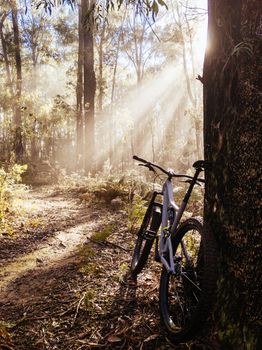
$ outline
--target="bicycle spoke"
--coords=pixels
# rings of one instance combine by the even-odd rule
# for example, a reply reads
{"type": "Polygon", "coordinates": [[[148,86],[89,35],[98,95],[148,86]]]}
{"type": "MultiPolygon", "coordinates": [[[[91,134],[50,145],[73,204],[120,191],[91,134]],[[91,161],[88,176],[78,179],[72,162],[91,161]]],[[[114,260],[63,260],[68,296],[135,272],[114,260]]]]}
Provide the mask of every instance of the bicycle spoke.
{"type": "Polygon", "coordinates": [[[178,330],[182,328],[185,323],[184,299],[183,293],[180,287],[179,286],[181,283],[181,281],[176,281],[177,277],[171,274],[170,278],[172,281],[170,284],[169,297],[170,299],[174,299],[174,303],[172,309],[170,310],[171,312],[171,318],[173,326],[171,327],[178,330]]]}
{"type": "Polygon", "coordinates": [[[201,245],[201,234],[198,229],[193,228],[188,228],[179,242],[179,243],[176,249],[175,256],[175,263],[181,266],[177,266],[176,273],[169,276],[167,301],[168,299],[168,307],[169,323],[173,331],[174,332],[179,334],[184,329],[191,323],[192,317],[199,303],[202,292],[201,281],[202,266],[201,245]]]}
{"type": "Polygon", "coordinates": [[[196,292],[192,292],[196,301],[197,301],[198,304],[199,300],[195,293],[196,292]]]}
{"type": "Polygon", "coordinates": [[[181,275],[187,279],[187,281],[188,281],[201,292],[202,291],[200,287],[199,289],[199,286],[194,283],[187,275],[186,273],[182,272],[181,271],[181,275]]]}

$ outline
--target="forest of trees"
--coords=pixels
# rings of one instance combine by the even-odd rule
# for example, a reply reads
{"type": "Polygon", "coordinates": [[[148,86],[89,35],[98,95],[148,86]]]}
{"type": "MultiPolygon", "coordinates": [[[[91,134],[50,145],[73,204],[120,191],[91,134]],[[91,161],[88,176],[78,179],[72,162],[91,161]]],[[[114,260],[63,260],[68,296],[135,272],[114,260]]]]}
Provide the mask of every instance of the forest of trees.
{"type": "Polygon", "coordinates": [[[262,59],[262,8],[260,0],[208,0],[208,11],[202,8],[202,1],[166,1],[168,10],[162,0],[149,2],[152,6],[148,13],[141,10],[147,1],[130,1],[108,2],[109,8],[94,0],[62,1],[63,6],[52,6],[49,1],[31,1],[10,0],[1,2],[0,23],[0,161],[3,166],[10,162],[28,165],[32,170],[45,161],[54,168],[85,174],[110,173],[123,173],[133,169],[132,155],[136,154],[186,172],[196,159],[204,158],[210,162],[210,167],[206,172],[204,223],[213,232],[217,242],[219,254],[218,268],[219,272],[217,297],[213,318],[215,324],[213,332],[221,342],[221,349],[261,349],[259,334],[261,327],[261,201],[258,195],[261,191],[261,81],[262,59]],[[204,46],[199,38],[208,15],[208,44],[203,65],[204,46]]]}
{"type": "Polygon", "coordinates": [[[132,162],[132,154],[141,154],[155,161],[163,160],[184,169],[188,168],[194,160],[202,157],[202,125],[201,118],[202,100],[201,93],[202,85],[195,77],[202,72],[203,46],[201,58],[199,42],[195,40],[206,16],[206,11],[202,9],[191,9],[189,0],[182,4],[178,1],[168,1],[169,12],[164,6],[159,6],[159,12],[155,20],[134,6],[109,11],[101,4],[92,11],[95,1],[84,1],[71,7],[68,3],[48,11],[31,2],[18,1],[7,1],[1,7],[0,29],[1,39],[1,62],[0,122],[1,126],[0,133],[1,163],[14,158],[16,162],[34,165],[47,159],[52,165],[71,170],[82,170],[86,173],[105,170],[126,171],[132,162]]]}

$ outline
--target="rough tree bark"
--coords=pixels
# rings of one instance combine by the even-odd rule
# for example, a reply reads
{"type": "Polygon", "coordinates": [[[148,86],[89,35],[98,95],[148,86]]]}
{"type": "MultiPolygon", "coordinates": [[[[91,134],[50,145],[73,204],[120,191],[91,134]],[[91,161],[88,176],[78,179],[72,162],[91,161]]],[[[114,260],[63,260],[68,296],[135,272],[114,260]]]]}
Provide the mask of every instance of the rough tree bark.
{"type": "Polygon", "coordinates": [[[15,62],[16,68],[16,88],[15,101],[14,124],[15,128],[14,137],[14,151],[17,163],[21,163],[22,161],[24,151],[23,147],[22,136],[22,120],[20,103],[22,88],[22,67],[20,47],[20,38],[18,20],[18,16],[16,2],[12,0],[11,4],[12,12],[12,19],[14,39],[15,62]]]}
{"type": "Polygon", "coordinates": [[[84,60],[84,104],[85,126],[85,172],[93,172],[95,167],[94,164],[94,154],[95,150],[94,139],[94,103],[96,87],[96,80],[94,68],[94,47],[93,36],[94,18],[94,14],[95,0],[82,0],[82,10],[83,16],[82,20],[84,24],[83,40],[84,60]]]}
{"type": "Polygon", "coordinates": [[[220,246],[220,256],[217,307],[215,311],[216,329],[222,349],[261,349],[259,342],[259,334],[261,314],[261,217],[261,203],[258,198],[261,191],[261,125],[261,98],[262,50],[262,9],[260,0],[208,0],[209,23],[208,28],[209,45],[205,57],[203,81],[204,85],[204,128],[205,158],[210,161],[212,167],[206,174],[205,221],[213,230],[220,246]]]}
{"type": "Polygon", "coordinates": [[[8,15],[8,12],[4,12],[1,17],[0,24],[0,35],[2,48],[3,56],[5,64],[6,73],[7,79],[7,85],[10,90],[11,95],[13,96],[13,92],[12,81],[11,73],[10,62],[8,56],[7,44],[5,38],[3,30],[4,22],[8,15]]]}

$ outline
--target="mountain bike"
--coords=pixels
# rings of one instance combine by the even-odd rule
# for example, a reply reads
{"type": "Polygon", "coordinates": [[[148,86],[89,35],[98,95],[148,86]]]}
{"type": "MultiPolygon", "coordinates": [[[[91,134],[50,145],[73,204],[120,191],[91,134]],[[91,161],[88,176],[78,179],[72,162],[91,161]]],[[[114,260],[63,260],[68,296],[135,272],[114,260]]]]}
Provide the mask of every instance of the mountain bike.
{"type": "Polygon", "coordinates": [[[207,162],[200,160],[193,164],[195,171],[194,176],[183,174],[177,174],[171,169],[166,170],[158,165],[138,157],[133,156],[141,165],[156,173],[156,169],[160,170],[166,177],[161,191],[153,191],[152,196],[143,219],[141,226],[137,233],[137,237],[131,263],[131,271],[133,276],[137,276],[145,266],[154,242],[156,242],[154,256],[155,260],[162,263],[162,270],[160,280],[159,296],[160,316],[168,337],[175,343],[185,342],[191,339],[200,331],[208,317],[216,285],[216,243],[211,231],[202,225],[202,218],[190,218],[181,223],[180,222],[195,185],[200,185],[205,182],[203,178],[199,178],[200,173],[208,166],[207,162]],[[172,178],[182,178],[189,186],[180,205],[176,205],[173,194],[172,178]],[[160,235],[158,232],[161,225],[160,235]]]}

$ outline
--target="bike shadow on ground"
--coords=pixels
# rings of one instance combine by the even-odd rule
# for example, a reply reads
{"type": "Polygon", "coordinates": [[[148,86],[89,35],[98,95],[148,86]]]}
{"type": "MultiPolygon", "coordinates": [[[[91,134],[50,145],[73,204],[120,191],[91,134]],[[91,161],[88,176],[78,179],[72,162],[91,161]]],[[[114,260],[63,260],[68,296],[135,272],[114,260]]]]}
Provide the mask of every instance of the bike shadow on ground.
{"type": "Polygon", "coordinates": [[[137,278],[128,271],[119,283],[119,286],[112,301],[111,307],[104,316],[103,322],[104,326],[101,334],[103,339],[101,343],[105,342],[107,349],[141,349],[145,350],[166,349],[174,349],[170,347],[165,338],[162,334],[159,326],[158,305],[155,294],[155,286],[156,281],[151,281],[151,275],[147,273],[141,274],[137,283],[137,278]]]}
{"type": "Polygon", "coordinates": [[[134,314],[136,310],[137,306],[137,277],[132,275],[129,271],[121,278],[119,283],[119,287],[113,300],[110,311],[110,316],[115,314],[120,315],[124,315],[131,318],[134,314]]]}

